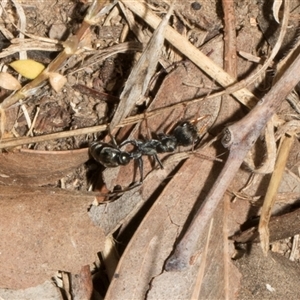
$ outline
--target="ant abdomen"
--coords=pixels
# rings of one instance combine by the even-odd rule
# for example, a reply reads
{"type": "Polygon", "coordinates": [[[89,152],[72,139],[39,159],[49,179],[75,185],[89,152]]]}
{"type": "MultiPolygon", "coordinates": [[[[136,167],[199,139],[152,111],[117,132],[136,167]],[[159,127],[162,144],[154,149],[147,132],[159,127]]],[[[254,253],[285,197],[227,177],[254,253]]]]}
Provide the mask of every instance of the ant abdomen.
{"type": "Polygon", "coordinates": [[[112,167],[117,167],[121,165],[126,165],[130,162],[131,158],[130,154],[128,152],[122,151],[118,148],[111,144],[100,142],[95,142],[91,144],[90,148],[90,152],[92,156],[95,160],[103,165],[103,166],[111,168],[112,167]]]}

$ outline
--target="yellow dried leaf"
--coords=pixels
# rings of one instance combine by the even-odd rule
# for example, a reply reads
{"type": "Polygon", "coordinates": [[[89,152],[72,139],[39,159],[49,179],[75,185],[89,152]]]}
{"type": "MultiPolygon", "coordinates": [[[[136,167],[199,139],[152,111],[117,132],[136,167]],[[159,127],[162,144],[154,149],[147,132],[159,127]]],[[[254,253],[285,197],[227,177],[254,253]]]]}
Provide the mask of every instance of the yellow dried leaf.
{"type": "Polygon", "coordinates": [[[10,74],[9,73],[1,72],[0,75],[0,87],[1,87],[8,90],[17,90],[21,88],[21,85],[17,79],[10,74]]]}
{"type": "Polygon", "coordinates": [[[66,77],[58,73],[52,72],[50,73],[49,74],[49,80],[52,87],[56,92],[59,92],[65,84],[67,81],[66,77]]]}
{"type": "Polygon", "coordinates": [[[29,79],[33,79],[37,77],[45,68],[46,67],[42,64],[30,59],[26,59],[28,60],[18,60],[11,63],[10,66],[20,74],[25,77],[29,79]]]}

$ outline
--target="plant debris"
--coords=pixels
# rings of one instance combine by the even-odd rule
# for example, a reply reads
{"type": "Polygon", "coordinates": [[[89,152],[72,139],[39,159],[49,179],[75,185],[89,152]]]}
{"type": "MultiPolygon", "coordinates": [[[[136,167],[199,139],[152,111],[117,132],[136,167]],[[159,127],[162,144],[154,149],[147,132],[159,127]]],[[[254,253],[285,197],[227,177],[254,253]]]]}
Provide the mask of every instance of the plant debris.
{"type": "Polygon", "coordinates": [[[0,231],[1,267],[0,298],[86,299],[151,298],[155,299],[224,298],[231,299],[280,298],[284,295],[297,295],[292,288],[298,285],[298,276],[289,276],[289,284],[285,285],[288,275],[297,273],[300,251],[297,221],[300,193],[299,164],[299,37],[299,6],[291,0],[276,1],[271,5],[266,1],[207,1],[115,0],[67,1],[59,0],[55,2],[10,0],[0,2],[0,169],[0,198],[2,227],[0,231]],[[194,126],[193,142],[174,147],[174,151],[158,151],[155,144],[166,147],[163,137],[172,137],[173,130],[185,120],[194,126]],[[127,164],[108,164],[102,156],[97,164],[88,148],[96,141],[109,146],[110,154],[125,153],[130,157],[127,164]],[[263,272],[257,269],[257,264],[264,264],[263,272]],[[252,243],[260,242],[263,250],[252,243]],[[252,246],[248,257],[243,254],[252,246]],[[142,183],[139,169],[143,171],[142,183]]]}

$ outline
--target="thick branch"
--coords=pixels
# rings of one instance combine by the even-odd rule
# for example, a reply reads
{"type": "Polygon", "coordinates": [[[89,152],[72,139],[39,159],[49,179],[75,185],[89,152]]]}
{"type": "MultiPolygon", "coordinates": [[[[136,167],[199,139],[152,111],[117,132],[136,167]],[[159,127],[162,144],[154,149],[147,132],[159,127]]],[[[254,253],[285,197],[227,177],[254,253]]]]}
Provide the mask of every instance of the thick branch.
{"type": "Polygon", "coordinates": [[[190,259],[194,252],[198,242],[199,237],[203,235],[206,226],[212,217],[216,207],[222,199],[224,194],[242,163],[247,153],[251,148],[259,136],[268,121],[276,111],[282,102],[300,80],[300,75],[299,71],[300,65],[300,56],[298,56],[293,63],[265,97],[261,99],[253,110],[241,120],[230,126],[225,131],[225,135],[223,139],[223,145],[230,148],[229,156],[223,169],[207,197],[200,208],[196,213],[192,221],[184,235],[176,247],[173,255],[167,260],[165,269],[168,271],[179,271],[188,267],[190,259]]]}

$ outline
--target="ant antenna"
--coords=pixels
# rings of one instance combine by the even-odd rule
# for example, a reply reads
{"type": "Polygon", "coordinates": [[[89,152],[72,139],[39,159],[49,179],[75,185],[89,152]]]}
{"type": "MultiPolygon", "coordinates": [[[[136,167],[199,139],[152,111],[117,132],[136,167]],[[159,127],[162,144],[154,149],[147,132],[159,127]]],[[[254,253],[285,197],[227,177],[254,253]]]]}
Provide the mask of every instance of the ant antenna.
{"type": "Polygon", "coordinates": [[[118,145],[114,136],[111,131],[111,129],[109,125],[107,129],[107,134],[110,138],[114,146],[118,147],[118,145]]]}
{"type": "Polygon", "coordinates": [[[147,137],[150,141],[152,139],[152,135],[148,125],[148,120],[145,112],[144,114],[144,118],[145,126],[147,133],[147,137]]]}

